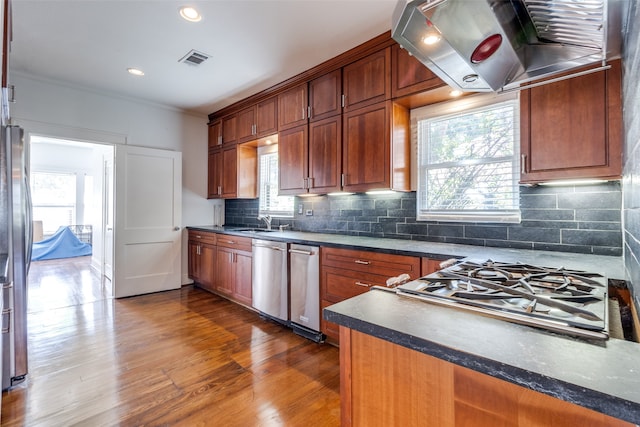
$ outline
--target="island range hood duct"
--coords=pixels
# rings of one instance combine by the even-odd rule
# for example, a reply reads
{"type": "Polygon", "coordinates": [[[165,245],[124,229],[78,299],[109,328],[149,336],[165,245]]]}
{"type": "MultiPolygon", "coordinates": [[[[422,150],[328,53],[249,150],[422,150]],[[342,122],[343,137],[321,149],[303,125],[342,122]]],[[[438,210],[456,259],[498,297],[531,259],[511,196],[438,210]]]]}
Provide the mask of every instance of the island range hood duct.
{"type": "Polygon", "coordinates": [[[551,76],[591,64],[604,63],[620,56],[623,18],[626,8],[625,0],[400,0],[393,15],[392,37],[405,49],[429,68],[450,86],[465,91],[479,92],[500,91],[516,88],[522,83],[551,76]]]}

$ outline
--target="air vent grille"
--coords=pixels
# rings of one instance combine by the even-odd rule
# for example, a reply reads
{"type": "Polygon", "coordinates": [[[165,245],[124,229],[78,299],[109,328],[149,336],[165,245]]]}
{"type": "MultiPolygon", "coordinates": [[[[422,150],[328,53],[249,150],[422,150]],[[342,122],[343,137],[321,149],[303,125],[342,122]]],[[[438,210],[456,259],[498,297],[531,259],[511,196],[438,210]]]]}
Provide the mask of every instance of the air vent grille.
{"type": "Polygon", "coordinates": [[[184,63],[192,65],[197,66],[201,64],[208,59],[209,59],[210,55],[195,50],[191,50],[183,57],[178,61],[184,63]]]}

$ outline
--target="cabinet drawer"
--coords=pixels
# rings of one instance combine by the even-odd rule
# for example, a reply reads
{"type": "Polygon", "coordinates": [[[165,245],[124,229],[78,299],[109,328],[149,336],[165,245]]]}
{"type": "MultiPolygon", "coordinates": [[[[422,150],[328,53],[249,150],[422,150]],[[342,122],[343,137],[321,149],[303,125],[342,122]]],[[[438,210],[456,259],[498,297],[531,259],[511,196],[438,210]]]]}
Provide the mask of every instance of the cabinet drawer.
{"type": "Polygon", "coordinates": [[[381,275],[387,278],[404,273],[409,274],[412,278],[416,278],[420,276],[420,258],[410,256],[386,254],[367,251],[362,251],[346,249],[328,248],[322,248],[322,265],[349,270],[381,275]]]}
{"type": "Polygon", "coordinates": [[[328,301],[338,302],[358,295],[368,291],[373,285],[386,286],[386,280],[390,277],[381,275],[335,268],[329,267],[323,267],[322,272],[322,291],[321,298],[328,301]]]}
{"type": "Polygon", "coordinates": [[[220,235],[217,239],[217,245],[220,247],[225,247],[235,249],[242,251],[251,252],[252,250],[251,244],[253,239],[249,238],[229,235],[220,235]]]}
{"type": "Polygon", "coordinates": [[[217,235],[216,233],[206,232],[201,231],[197,230],[189,230],[188,237],[189,241],[207,243],[212,245],[216,245],[217,235]]]}

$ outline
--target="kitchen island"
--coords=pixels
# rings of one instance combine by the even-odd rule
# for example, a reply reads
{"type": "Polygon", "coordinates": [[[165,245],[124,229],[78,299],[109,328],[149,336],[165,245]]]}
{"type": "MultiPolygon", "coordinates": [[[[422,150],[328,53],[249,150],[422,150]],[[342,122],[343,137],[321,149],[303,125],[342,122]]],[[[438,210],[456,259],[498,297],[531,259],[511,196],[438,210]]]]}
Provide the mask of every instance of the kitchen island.
{"type": "Polygon", "coordinates": [[[375,289],[369,292],[326,308],[323,316],[341,326],[341,389],[343,425],[448,425],[589,426],[632,425],[621,420],[640,424],[640,348],[637,343],[621,340],[591,341],[543,331],[535,328],[398,296],[393,292],[375,289]]]}

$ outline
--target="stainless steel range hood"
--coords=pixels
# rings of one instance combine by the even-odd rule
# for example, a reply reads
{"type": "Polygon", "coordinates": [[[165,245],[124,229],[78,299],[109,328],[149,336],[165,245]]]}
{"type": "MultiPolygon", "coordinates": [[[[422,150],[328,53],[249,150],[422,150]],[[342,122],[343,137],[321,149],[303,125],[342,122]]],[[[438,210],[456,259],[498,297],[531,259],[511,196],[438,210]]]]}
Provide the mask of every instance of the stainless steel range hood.
{"type": "Polygon", "coordinates": [[[394,13],[392,35],[395,40],[452,87],[467,91],[498,91],[517,87],[522,83],[550,76],[590,64],[601,63],[620,56],[622,35],[622,24],[626,9],[625,0],[400,0],[394,13]]]}

